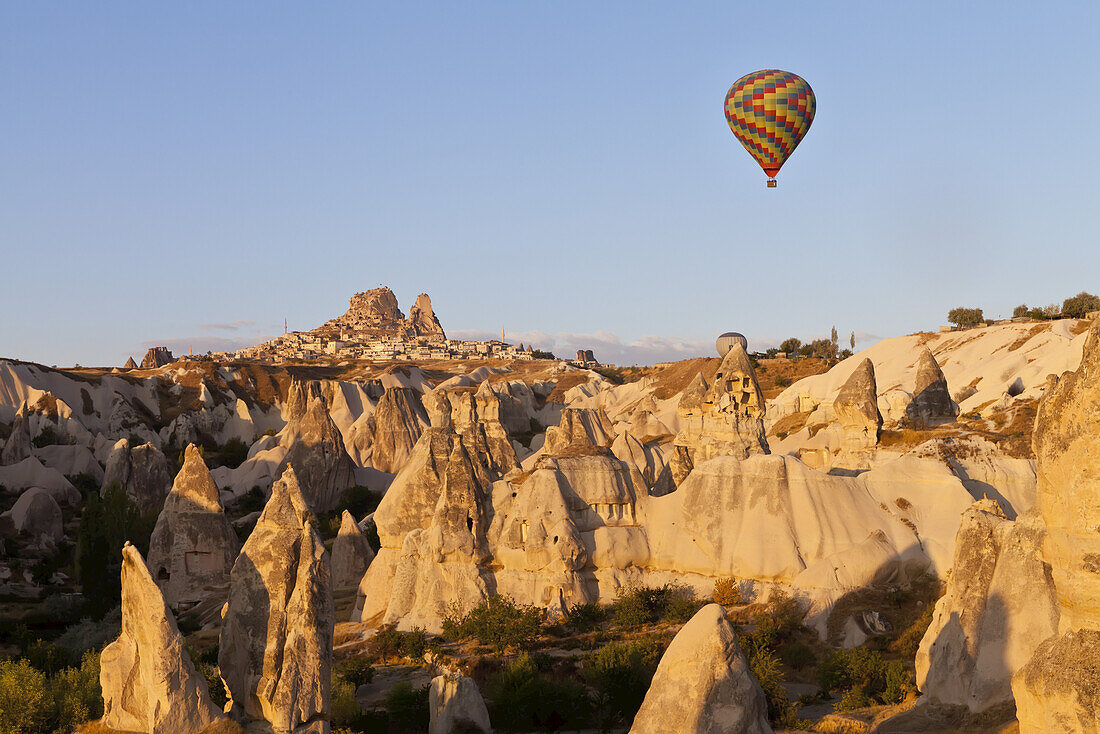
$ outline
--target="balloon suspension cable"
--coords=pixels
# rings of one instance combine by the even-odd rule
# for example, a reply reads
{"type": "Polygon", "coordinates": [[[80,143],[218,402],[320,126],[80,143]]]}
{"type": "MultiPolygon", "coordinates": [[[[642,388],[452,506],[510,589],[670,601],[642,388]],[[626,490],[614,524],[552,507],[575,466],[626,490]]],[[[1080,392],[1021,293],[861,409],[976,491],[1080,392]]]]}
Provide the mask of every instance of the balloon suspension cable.
{"type": "Polygon", "coordinates": [[[775,177],[768,177],[766,184],[766,188],[773,188],[777,187],[777,181],[775,177]]]}

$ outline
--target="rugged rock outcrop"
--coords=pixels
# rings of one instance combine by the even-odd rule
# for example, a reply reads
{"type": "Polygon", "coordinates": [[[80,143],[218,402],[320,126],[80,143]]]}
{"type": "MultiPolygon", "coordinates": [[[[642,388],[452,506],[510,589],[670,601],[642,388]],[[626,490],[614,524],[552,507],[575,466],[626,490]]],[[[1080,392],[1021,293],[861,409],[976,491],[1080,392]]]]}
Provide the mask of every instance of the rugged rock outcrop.
{"type": "Polygon", "coordinates": [[[1036,651],[1030,662],[1012,680],[1022,734],[1041,731],[1074,732],[1095,731],[1100,715],[1100,663],[1100,518],[1100,370],[1100,320],[1093,320],[1078,369],[1057,379],[1050,378],[1038,409],[1032,443],[1037,460],[1038,504],[1046,529],[1044,556],[1051,567],[1060,612],[1059,635],[1046,641],[1036,651]]]}
{"type": "Polygon", "coordinates": [[[1057,631],[1058,615],[1050,569],[1041,556],[1043,528],[1037,513],[1027,513],[1014,522],[1008,521],[995,500],[980,500],[964,513],[957,536],[955,554],[946,593],[937,602],[933,618],[916,654],[917,684],[928,703],[965,707],[973,714],[1012,702],[1011,676],[1028,662],[1038,645],[1057,631]]]}
{"type": "Polygon", "coordinates": [[[864,359],[844,384],[834,401],[833,408],[838,422],[843,430],[842,451],[859,452],[874,448],[877,444],[883,420],[878,408],[878,398],[874,367],[870,359],[864,359]]]}
{"type": "Polygon", "coordinates": [[[767,705],[763,691],[752,676],[733,629],[718,604],[710,604],[702,608],[677,634],[661,659],[649,689],[630,729],[630,734],[695,734],[702,731],[711,734],[770,734],[772,730],[767,719],[767,705]]]}
{"type": "Polygon", "coordinates": [[[141,363],[141,369],[153,369],[161,367],[171,363],[175,359],[170,351],[167,347],[160,346],[150,348],[146,353],[141,363]]]}
{"type": "Polygon", "coordinates": [[[374,553],[369,544],[367,539],[351,514],[345,510],[342,515],[340,530],[333,544],[332,555],[332,567],[333,585],[336,590],[357,587],[374,557],[374,553]]]}
{"type": "Polygon", "coordinates": [[[27,402],[23,402],[14,419],[11,432],[0,451],[0,466],[14,465],[31,456],[32,450],[32,439],[29,428],[27,415],[28,409],[27,402]]]}
{"type": "Polygon", "coordinates": [[[411,307],[407,321],[408,327],[416,336],[434,335],[445,336],[443,329],[433,310],[430,298],[427,293],[421,293],[417,297],[413,306],[411,307]]]}
{"type": "Polygon", "coordinates": [[[601,447],[606,449],[613,441],[615,434],[613,425],[602,408],[566,408],[562,410],[559,425],[547,427],[543,453],[549,455],[561,455],[569,451],[579,452],[601,447]]]}
{"type": "Polygon", "coordinates": [[[169,605],[173,608],[194,604],[224,593],[229,583],[229,575],[239,549],[239,543],[220,502],[218,490],[197,448],[188,444],[183,465],[176,477],[152,532],[148,557],[149,566],[169,605]]]}
{"type": "Polygon", "coordinates": [[[1093,629],[1081,629],[1050,637],[1039,645],[1030,661],[1013,678],[1012,685],[1016,701],[1017,717],[1021,733],[1070,734],[1082,734],[1100,731],[1100,654],[1100,631],[1093,629]]]}
{"type": "Polygon", "coordinates": [[[414,446],[429,423],[428,415],[418,392],[409,387],[391,387],[386,389],[368,420],[366,431],[356,438],[362,457],[368,456],[365,449],[369,446],[369,459],[371,466],[380,471],[395,473],[401,469],[408,460],[414,446]]]}
{"type": "Polygon", "coordinates": [[[429,707],[430,713],[429,734],[491,734],[492,730],[484,701],[473,679],[454,673],[446,673],[434,678],[431,682],[429,690],[429,707]]]}
{"type": "Polygon", "coordinates": [[[293,464],[303,493],[314,512],[326,512],[334,509],[345,491],[355,485],[354,466],[346,451],[340,431],[328,413],[327,403],[319,381],[293,381],[288,391],[288,423],[281,442],[288,450],[279,467],[280,473],[293,464]]]}
{"type": "Polygon", "coordinates": [[[918,363],[914,392],[905,412],[906,419],[914,426],[923,428],[953,419],[958,413],[958,408],[952,399],[945,377],[934,355],[925,347],[921,352],[918,363]]]}
{"type": "Polygon", "coordinates": [[[678,406],[681,427],[673,442],[676,452],[671,462],[673,478],[677,486],[697,464],[719,456],[747,457],[752,454],[769,454],[763,419],[765,402],[749,357],[739,343],[735,343],[725,355],[709,388],[700,374],[683,394],[678,406]]]}
{"type": "Polygon", "coordinates": [[[225,717],[211,702],[206,680],[196,673],[174,619],[138,550],[128,543],[123,549],[122,582],[122,615],[120,636],[103,650],[100,660],[100,679],[104,701],[104,724],[114,730],[155,734],[196,734],[225,717]]]}
{"type": "Polygon", "coordinates": [[[124,365],[123,369],[130,370],[139,368],[137,364],[134,360],[132,356],[130,356],[124,365]]]}
{"type": "Polygon", "coordinates": [[[334,618],[330,562],[292,467],[288,467],[272,487],[272,494],[233,567],[228,600],[224,609],[218,662],[231,699],[228,710],[237,719],[267,720],[276,732],[323,732],[328,730],[334,618]]]}
{"type": "Polygon", "coordinates": [[[170,489],[171,481],[166,457],[158,448],[150,443],[131,447],[128,439],[120,439],[115,445],[107,459],[103,482],[103,493],[111,483],[117,483],[144,514],[159,512],[170,489]]]}
{"type": "Polygon", "coordinates": [[[497,398],[490,390],[478,397],[469,387],[434,391],[427,396],[427,408],[432,424],[419,439],[407,463],[397,475],[373,516],[382,546],[360,584],[353,621],[399,622],[405,628],[418,624],[437,630],[443,610],[452,602],[470,607],[491,593],[492,579],[487,563],[490,557],[486,534],[489,524],[489,487],[502,471],[516,467],[512,446],[498,435],[504,431],[498,420],[482,420],[478,407],[497,405],[497,398]]]}

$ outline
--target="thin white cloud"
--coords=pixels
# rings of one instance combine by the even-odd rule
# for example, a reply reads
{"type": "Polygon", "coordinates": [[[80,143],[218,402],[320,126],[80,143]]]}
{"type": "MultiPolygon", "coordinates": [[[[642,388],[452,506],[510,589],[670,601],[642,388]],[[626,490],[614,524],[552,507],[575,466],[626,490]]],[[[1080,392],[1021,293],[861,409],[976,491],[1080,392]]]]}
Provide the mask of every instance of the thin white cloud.
{"type": "Polygon", "coordinates": [[[245,327],[249,327],[254,325],[256,321],[249,319],[220,323],[208,323],[199,325],[200,329],[209,330],[235,331],[245,327]]]}
{"type": "Polygon", "coordinates": [[[266,336],[244,337],[221,337],[206,335],[143,342],[141,346],[143,350],[156,346],[165,346],[177,357],[193,352],[195,354],[204,354],[208,351],[215,352],[226,352],[257,344],[268,340],[273,337],[266,336]]]}

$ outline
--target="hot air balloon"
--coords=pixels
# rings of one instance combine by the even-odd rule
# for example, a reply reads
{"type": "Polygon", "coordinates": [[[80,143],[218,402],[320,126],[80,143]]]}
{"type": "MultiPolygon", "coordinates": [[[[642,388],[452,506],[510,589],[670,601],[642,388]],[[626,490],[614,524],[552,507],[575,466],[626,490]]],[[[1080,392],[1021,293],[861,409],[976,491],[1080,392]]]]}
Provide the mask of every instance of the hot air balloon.
{"type": "Polygon", "coordinates": [[[731,86],[725,98],[725,114],[730,129],[753,158],[757,161],[768,177],[767,187],[772,188],[776,186],[775,176],[808,131],[815,115],[816,101],[813,91],[807,82],[793,73],[772,69],[753,72],[742,77],[731,86]]]}
{"type": "Polygon", "coordinates": [[[736,332],[727,332],[722,334],[717,338],[715,346],[720,357],[724,357],[729,351],[735,343],[739,343],[743,349],[747,351],[748,342],[745,336],[736,332]]]}

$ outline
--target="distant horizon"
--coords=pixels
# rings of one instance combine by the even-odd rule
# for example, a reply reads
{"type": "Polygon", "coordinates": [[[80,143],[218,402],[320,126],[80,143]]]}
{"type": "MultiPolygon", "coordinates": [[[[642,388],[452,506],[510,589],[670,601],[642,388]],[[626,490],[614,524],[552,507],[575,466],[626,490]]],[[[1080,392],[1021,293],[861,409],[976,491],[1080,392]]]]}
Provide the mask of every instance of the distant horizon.
{"type": "Polygon", "coordinates": [[[8,4],[2,12],[0,78],[6,113],[0,117],[0,251],[7,274],[0,353],[44,364],[120,364],[156,343],[220,351],[282,332],[283,318],[308,329],[343,311],[348,296],[384,279],[407,307],[410,295],[427,291],[450,334],[500,333],[560,350],[585,347],[627,364],[712,354],[714,336],[734,329],[758,345],[856,331],[862,342],[939,326],[953,306],[982,307],[989,317],[1007,316],[1017,303],[1046,304],[1100,288],[1098,138],[1081,127],[1100,115],[1100,98],[1080,92],[1087,83],[1100,5],[777,3],[760,6],[511,3],[366,5],[270,6],[260,3],[153,5],[125,1],[105,6],[8,4]],[[803,76],[816,93],[817,118],[772,188],[728,128],[722,103],[729,86],[746,72],[781,68],[803,76]]]}
{"type": "MultiPolygon", "coordinates": [[[[551,333],[536,331],[509,331],[505,326],[504,335],[508,343],[530,345],[537,349],[553,352],[559,359],[570,359],[578,349],[591,349],[600,363],[624,366],[642,366],[701,357],[717,357],[714,341],[718,333],[710,340],[680,340],[664,337],[648,336],[626,343],[610,331],[579,334],[563,332],[551,333]]],[[[145,341],[136,351],[124,354],[118,363],[93,363],[79,359],[71,364],[56,363],[51,364],[19,355],[0,355],[0,359],[10,359],[41,364],[61,369],[78,366],[91,369],[121,367],[131,356],[138,364],[147,351],[155,347],[167,347],[175,357],[232,351],[271,340],[282,334],[282,330],[265,335],[230,337],[217,336],[216,333],[229,333],[254,327],[257,322],[250,320],[240,320],[232,322],[204,323],[199,326],[210,335],[145,341]]],[[[805,344],[817,339],[828,339],[830,332],[814,334],[788,334],[784,336],[761,338],[747,335],[750,352],[765,352],[791,337],[799,339],[805,344]]],[[[945,317],[937,324],[901,333],[882,335],[854,331],[857,352],[885,339],[920,333],[932,333],[948,323],[945,317]]],[[[433,299],[432,304],[448,338],[475,341],[500,339],[501,333],[482,329],[448,329],[445,314],[440,315],[433,299]]],[[[292,326],[288,317],[287,332],[308,332],[321,326],[330,319],[340,315],[341,311],[311,326],[292,326]]],[[[846,348],[853,331],[837,328],[841,348],[846,348]]],[[[982,312],[986,319],[998,321],[1011,318],[1012,314],[991,314],[982,312]]],[[[407,315],[401,296],[395,292],[399,307],[407,315]]],[[[415,295],[408,299],[410,306],[415,300],[415,295]]],[[[380,282],[376,287],[390,287],[380,282]]]]}

